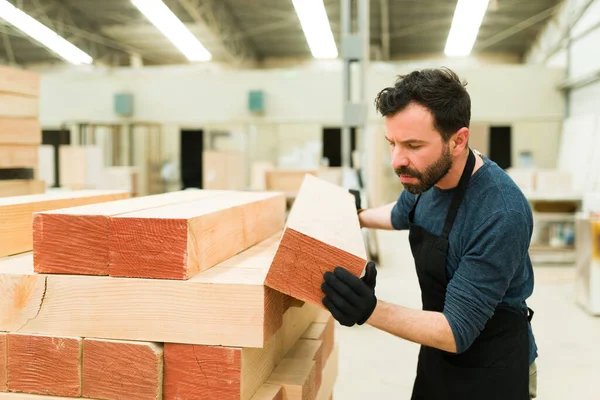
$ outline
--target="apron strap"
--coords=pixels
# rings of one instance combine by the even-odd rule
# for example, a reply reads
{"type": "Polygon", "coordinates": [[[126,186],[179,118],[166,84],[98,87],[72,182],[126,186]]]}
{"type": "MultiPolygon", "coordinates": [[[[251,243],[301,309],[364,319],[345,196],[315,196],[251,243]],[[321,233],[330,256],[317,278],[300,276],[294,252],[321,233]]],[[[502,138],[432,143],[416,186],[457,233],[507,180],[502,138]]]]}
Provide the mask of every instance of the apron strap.
{"type": "Polygon", "coordinates": [[[470,148],[466,165],[458,184],[457,190],[454,194],[452,201],[447,214],[443,230],[441,235],[444,239],[448,239],[449,234],[452,227],[459,208],[467,189],[475,164],[475,156],[472,150],[470,148]]]}

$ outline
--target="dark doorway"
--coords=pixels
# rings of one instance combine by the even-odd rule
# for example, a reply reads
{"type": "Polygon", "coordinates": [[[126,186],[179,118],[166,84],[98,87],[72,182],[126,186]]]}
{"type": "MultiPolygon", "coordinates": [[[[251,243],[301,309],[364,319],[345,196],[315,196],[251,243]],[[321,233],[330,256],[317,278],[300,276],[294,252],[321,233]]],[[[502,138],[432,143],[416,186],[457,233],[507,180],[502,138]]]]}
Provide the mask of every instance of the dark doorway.
{"type": "Polygon", "coordinates": [[[203,184],[203,147],[204,141],[203,130],[181,130],[181,171],[182,189],[191,188],[197,188],[201,189],[203,184]]]}
{"type": "MultiPolygon", "coordinates": [[[[323,128],[323,134],[322,138],[323,146],[322,157],[329,159],[329,166],[334,167],[341,167],[342,163],[342,159],[341,128],[323,128]]],[[[350,166],[353,167],[352,152],[356,150],[356,128],[352,127],[350,131],[350,140],[351,152],[349,156],[350,158],[350,166]]]]}
{"type": "Polygon", "coordinates": [[[511,143],[511,126],[499,126],[497,127],[490,127],[489,138],[489,149],[490,159],[503,169],[509,168],[512,166],[511,143]]]}
{"type": "Polygon", "coordinates": [[[59,146],[64,145],[70,145],[70,130],[42,130],[42,145],[49,145],[53,146],[54,150],[54,177],[55,187],[61,187],[60,178],[59,167],[60,163],[59,154],[59,146]]]}

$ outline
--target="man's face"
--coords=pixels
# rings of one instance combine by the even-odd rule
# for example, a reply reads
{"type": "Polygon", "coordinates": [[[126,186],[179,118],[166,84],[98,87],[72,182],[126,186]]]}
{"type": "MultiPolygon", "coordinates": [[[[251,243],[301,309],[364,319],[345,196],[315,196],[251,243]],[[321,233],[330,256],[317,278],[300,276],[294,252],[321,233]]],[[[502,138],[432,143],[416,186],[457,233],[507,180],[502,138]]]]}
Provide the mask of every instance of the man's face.
{"type": "Polygon", "coordinates": [[[430,188],[446,175],[452,166],[452,158],[449,148],[449,143],[444,142],[440,133],[434,129],[433,116],[426,108],[416,104],[411,104],[395,115],[386,117],[386,138],[390,144],[392,159],[392,166],[407,191],[414,194],[422,193],[430,188]]]}

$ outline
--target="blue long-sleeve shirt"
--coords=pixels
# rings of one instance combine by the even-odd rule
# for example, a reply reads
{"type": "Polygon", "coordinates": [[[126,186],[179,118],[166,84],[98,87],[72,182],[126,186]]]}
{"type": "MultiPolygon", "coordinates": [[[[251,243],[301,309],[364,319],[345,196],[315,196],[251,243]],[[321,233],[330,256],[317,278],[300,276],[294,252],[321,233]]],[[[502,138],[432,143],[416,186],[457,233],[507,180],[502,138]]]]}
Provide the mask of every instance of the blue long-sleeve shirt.
{"type": "MultiPolygon", "coordinates": [[[[518,187],[506,173],[492,161],[484,157],[484,165],[473,174],[449,236],[449,246],[446,269],[449,280],[443,313],[449,321],[459,353],[468,349],[481,332],[499,304],[513,307],[516,312],[527,313],[526,299],[533,293],[534,279],[532,266],[528,252],[533,228],[533,220],[530,205],[518,187]]],[[[415,213],[414,222],[434,234],[440,235],[451,200],[455,189],[445,190],[434,187],[422,194],[415,213]]],[[[392,211],[391,219],[394,229],[408,229],[408,214],[418,196],[403,191],[392,211]]],[[[530,324],[528,324],[530,341],[530,364],[537,358],[537,348],[530,324]]]]}

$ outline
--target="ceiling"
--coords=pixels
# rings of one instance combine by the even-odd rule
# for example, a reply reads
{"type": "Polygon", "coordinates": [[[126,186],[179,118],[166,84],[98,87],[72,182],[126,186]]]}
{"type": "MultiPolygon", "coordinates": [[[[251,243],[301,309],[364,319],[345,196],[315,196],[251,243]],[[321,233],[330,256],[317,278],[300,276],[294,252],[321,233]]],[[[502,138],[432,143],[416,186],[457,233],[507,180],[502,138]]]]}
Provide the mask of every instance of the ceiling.
{"type": "MultiPolygon", "coordinates": [[[[310,59],[311,55],[291,0],[163,0],[192,31],[212,54],[214,60],[238,65],[244,63],[259,65],[267,59],[310,59]]],[[[146,65],[177,64],[188,63],[183,56],[133,5],[130,0],[9,0],[14,4],[54,30],[89,54],[98,62],[110,65],[129,65],[137,60],[146,65]]],[[[370,0],[370,38],[372,59],[393,60],[442,55],[457,0],[370,0]]],[[[555,13],[562,0],[491,0],[474,48],[473,54],[523,56],[546,21],[555,13]]],[[[0,20],[0,63],[23,65],[42,63],[63,63],[61,59],[0,20]]],[[[340,0],[324,0],[332,29],[339,49],[340,45],[340,0]]]]}

